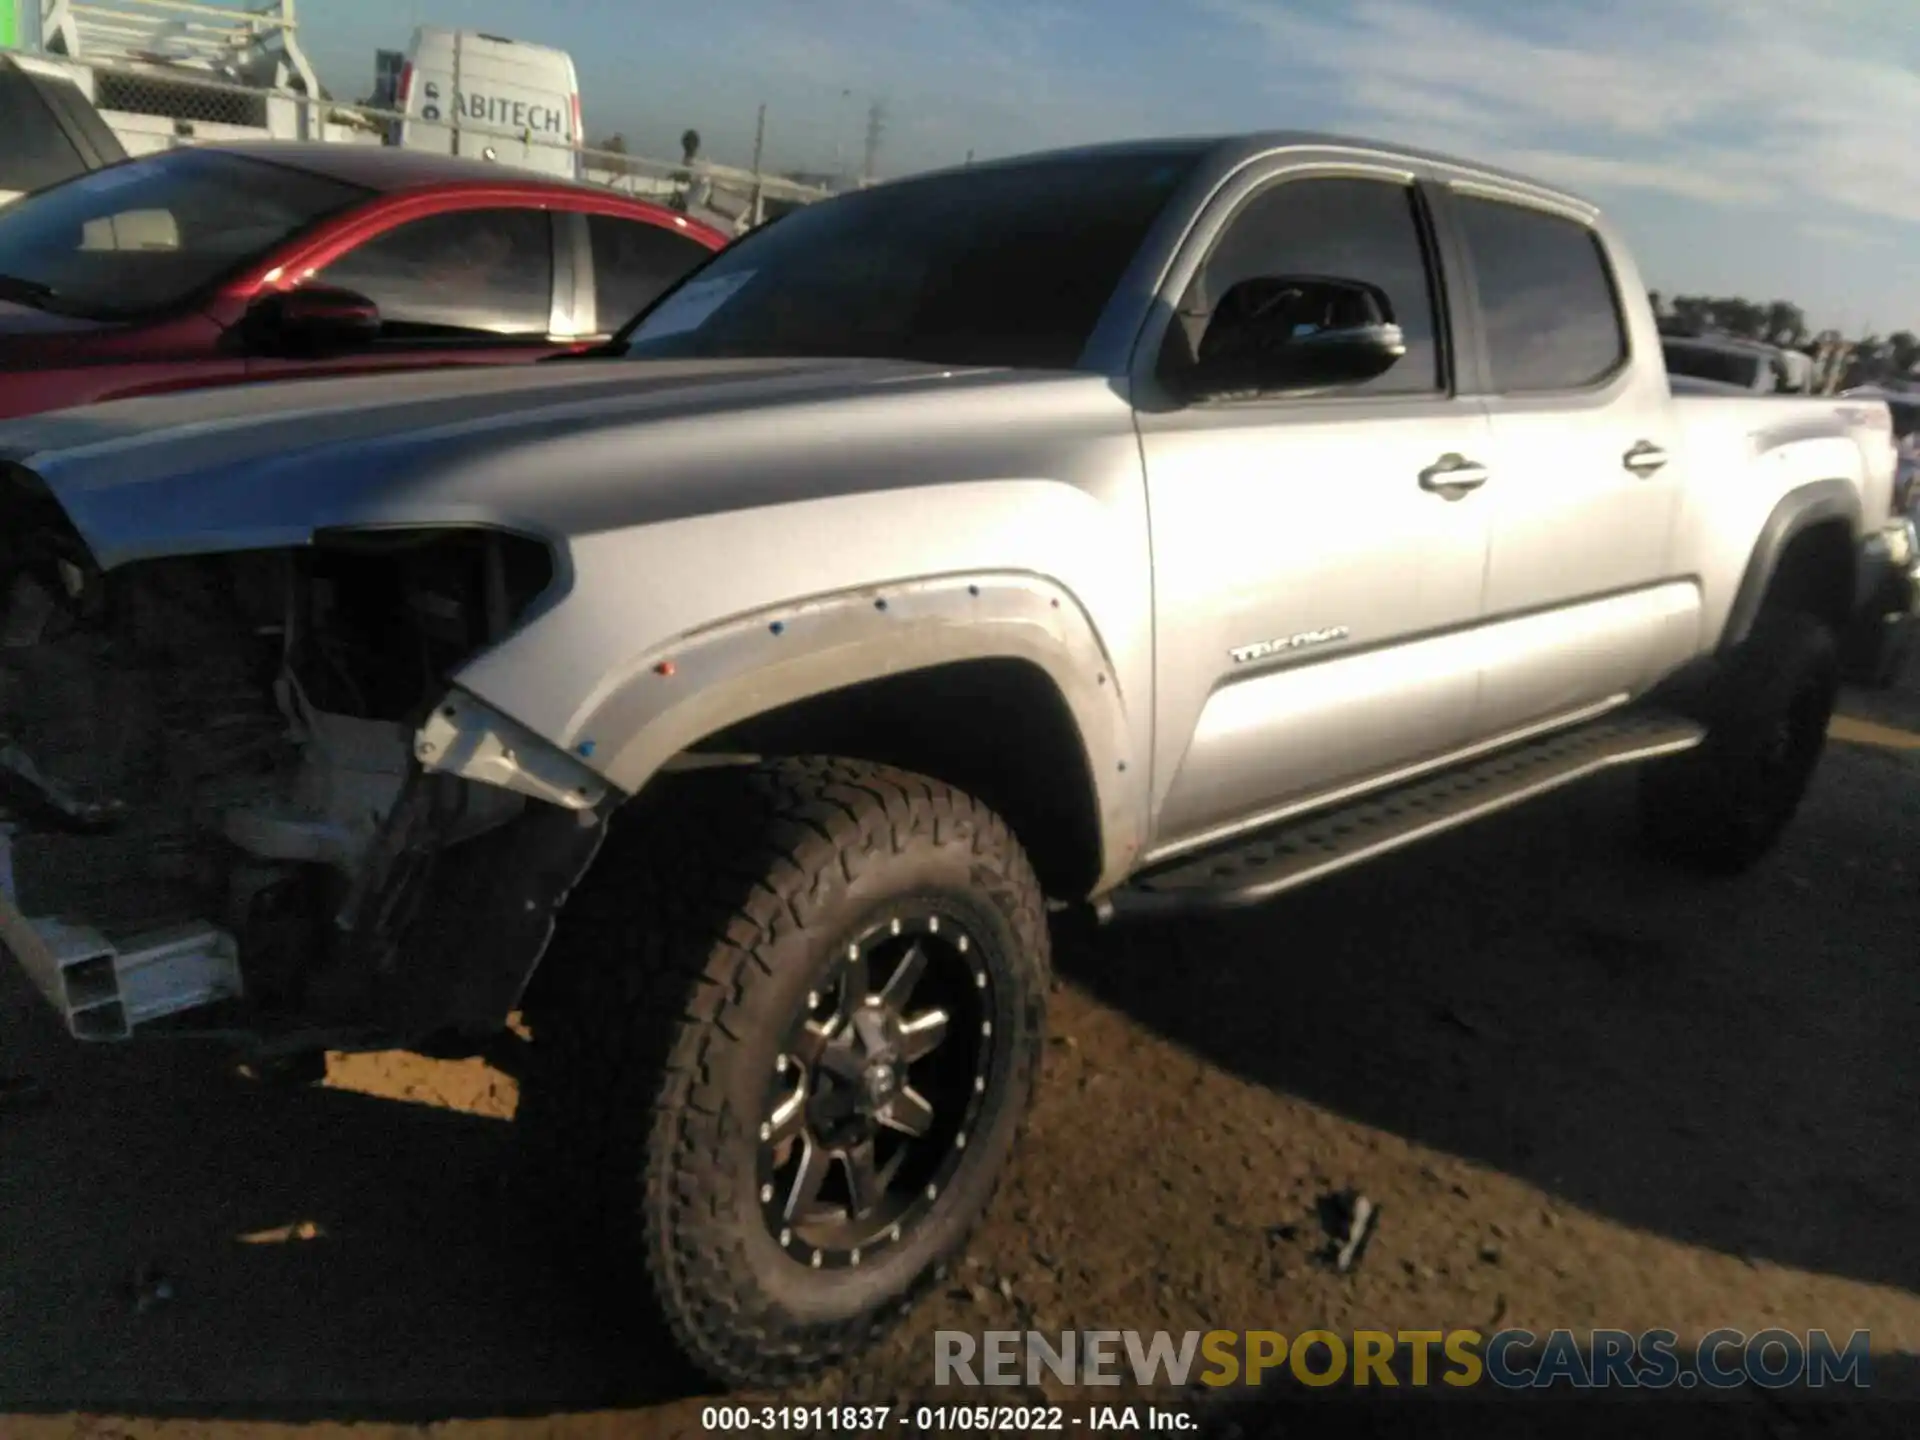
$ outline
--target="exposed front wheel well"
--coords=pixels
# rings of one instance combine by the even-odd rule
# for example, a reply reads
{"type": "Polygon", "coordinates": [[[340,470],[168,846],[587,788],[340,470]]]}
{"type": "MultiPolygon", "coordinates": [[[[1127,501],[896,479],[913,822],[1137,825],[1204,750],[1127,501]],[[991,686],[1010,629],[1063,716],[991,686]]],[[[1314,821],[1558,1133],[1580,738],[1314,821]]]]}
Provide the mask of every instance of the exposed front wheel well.
{"type": "Polygon", "coordinates": [[[777,708],[708,737],[695,747],[698,751],[751,754],[764,757],[826,755],[878,763],[937,779],[972,794],[1005,818],[1027,852],[1049,897],[1084,899],[1102,870],[1100,809],[1091,768],[1074,716],[1053,681],[1038,666],[1019,660],[991,658],[930,667],[863,683],[777,708]]]}

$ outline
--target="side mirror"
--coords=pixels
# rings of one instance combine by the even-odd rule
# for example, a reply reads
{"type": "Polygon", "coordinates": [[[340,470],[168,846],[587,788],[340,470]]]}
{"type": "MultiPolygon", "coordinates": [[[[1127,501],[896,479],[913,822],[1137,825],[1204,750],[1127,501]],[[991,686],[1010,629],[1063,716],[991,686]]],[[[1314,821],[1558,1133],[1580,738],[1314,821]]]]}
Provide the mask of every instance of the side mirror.
{"type": "Polygon", "coordinates": [[[1322,389],[1361,383],[1383,374],[1406,355],[1407,346],[1387,295],[1377,286],[1355,280],[1321,276],[1254,277],[1234,285],[1220,298],[1202,336],[1195,364],[1177,382],[1188,399],[1322,389]]]}
{"type": "Polygon", "coordinates": [[[248,310],[245,323],[250,338],[261,347],[277,353],[307,354],[353,348],[373,342],[381,333],[382,323],[377,304],[360,293],[329,286],[313,285],[269,293],[256,300],[248,310]]]}

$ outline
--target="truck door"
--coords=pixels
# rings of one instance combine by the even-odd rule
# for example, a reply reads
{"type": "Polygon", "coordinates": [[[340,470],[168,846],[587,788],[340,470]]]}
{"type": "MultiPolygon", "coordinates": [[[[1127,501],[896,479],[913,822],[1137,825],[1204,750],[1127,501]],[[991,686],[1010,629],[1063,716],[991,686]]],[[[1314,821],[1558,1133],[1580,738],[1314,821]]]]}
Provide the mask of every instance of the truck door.
{"type": "Polygon", "coordinates": [[[1621,699],[1694,651],[1700,594],[1694,581],[1671,574],[1670,563],[1684,462],[1651,313],[1635,347],[1624,297],[1641,293],[1622,252],[1609,248],[1589,217],[1476,184],[1446,195],[1465,257],[1454,289],[1474,327],[1493,433],[1493,480],[1483,492],[1491,533],[1486,595],[1487,657],[1475,730],[1488,737],[1581,714],[1621,699]]]}
{"type": "Polygon", "coordinates": [[[1152,517],[1156,626],[1156,850],[1164,852],[1457,749],[1468,730],[1478,674],[1472,629],[1479,616],[1488,531],[1478,492],[1490,434],[1482,405],[1456,394],[1432,228],[1416,175],[1400,167],[1299,164],[1240,176],[1211,205],[1163,292],[1173,315],[1135,366],[1136,402],[1152,517]],[[1163,379],[1198,353],[1218,300],[1239,280],[1277,276],[1331,276],[1380,286],[1406,336],[1407,355],[1376,379],[1330,391],[1179,404],[1163,379]]]}

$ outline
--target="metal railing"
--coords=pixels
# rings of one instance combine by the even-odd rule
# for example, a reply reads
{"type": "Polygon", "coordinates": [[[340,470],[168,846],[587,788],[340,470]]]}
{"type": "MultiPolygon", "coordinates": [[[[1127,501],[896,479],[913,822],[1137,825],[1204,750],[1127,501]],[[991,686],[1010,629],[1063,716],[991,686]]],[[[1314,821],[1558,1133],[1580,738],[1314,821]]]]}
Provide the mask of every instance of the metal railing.
{"type": "Polygon", "coordinates": [[[471,158],[603,186],[666,203],[724,228],[747,229],[780,210],[826,198],[830,191],[775,175],[701,160],[677,161],[576,145],[539,131],[514,131],[464,119],[427,120],[398,111],[321,98],[290,89],[261,89],[175,67],[90,63],[94,103],[131,153],[138,154],[184,145],[262,138],[345,144],[388,145],[471,158]]]}
{"type": "Polygon", "coordinates": [[[158,63],[206,73],[248,85],[291,88],[319,94],[318,78],[298,45],[294,0],[257,0],[251,5],[217,5],[198,0],[113,0],[109,3],[91,3],[87,0],[39,0],[39,47],[51,53],[90,63],[158,63]]]}

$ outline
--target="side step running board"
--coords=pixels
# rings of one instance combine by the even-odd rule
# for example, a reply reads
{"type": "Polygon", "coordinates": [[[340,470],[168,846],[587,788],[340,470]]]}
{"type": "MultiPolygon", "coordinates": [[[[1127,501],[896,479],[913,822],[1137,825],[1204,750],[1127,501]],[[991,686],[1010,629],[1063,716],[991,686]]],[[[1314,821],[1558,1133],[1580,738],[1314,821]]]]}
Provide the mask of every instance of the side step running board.
{"type": "Polygon", "coordinates": [[[1612,767],[1686,751],[1704,740],[1704,730],[1694,722],[1663,715],[1636,714],[1606,718],[1510,747],[1452,769],[1274,826],[1232,843],[1149,870],[1112,898],[1116,916],[1249,906],[1329,874],[1513,806],[1612,767]]]}

